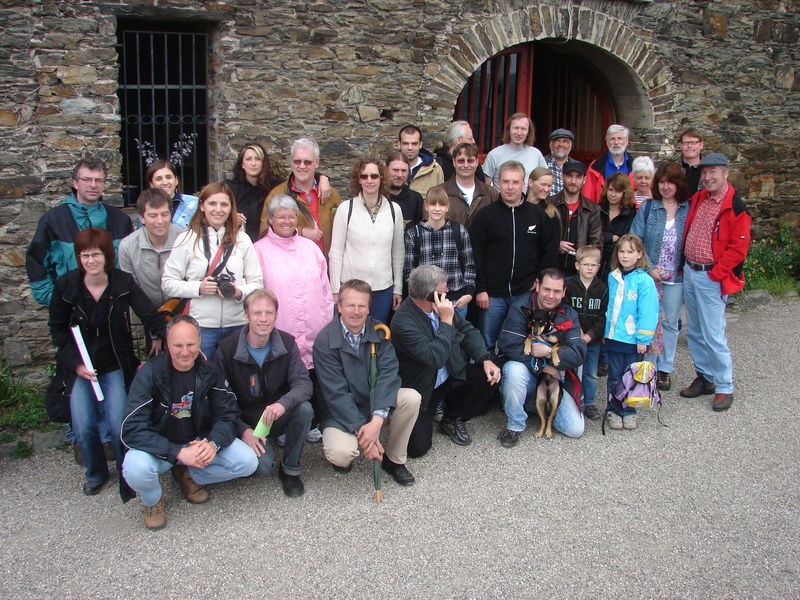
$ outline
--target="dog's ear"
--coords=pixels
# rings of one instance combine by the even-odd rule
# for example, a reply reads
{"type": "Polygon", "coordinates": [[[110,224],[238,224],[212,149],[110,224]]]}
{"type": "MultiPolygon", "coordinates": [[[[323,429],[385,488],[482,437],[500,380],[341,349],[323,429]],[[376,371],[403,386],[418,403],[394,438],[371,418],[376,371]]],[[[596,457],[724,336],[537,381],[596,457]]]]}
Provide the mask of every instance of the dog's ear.
{"type": "Polygon", "coordinates": [[[557,315],[559,307],[558,306],[553,309],[547,313],[547,317],[549,321],[554,322],[555,319],[557,315]]]}
{"type": "Polygon", "coordinates": [[[520,309],[523,314],[526,318],[526,319],[530,319],[534,312],[532,308],[525,306],[521,306],[520,309]]]}

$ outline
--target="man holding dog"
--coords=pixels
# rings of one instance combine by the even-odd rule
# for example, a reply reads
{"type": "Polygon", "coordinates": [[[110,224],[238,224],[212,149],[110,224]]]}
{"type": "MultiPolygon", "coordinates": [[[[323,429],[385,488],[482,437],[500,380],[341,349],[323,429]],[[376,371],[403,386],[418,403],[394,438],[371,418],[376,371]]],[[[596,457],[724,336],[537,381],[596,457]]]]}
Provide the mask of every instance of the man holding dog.
{"type": "Polygon", "coordinates": [[[424,455],[431,448],[434,414],[439,399],[444,401],[444,414],[438,429],[454,443],[463,446],[472,443],[464,421],[485,413],[492,398],[491,386],[500,381],[501,369],[492,361],[481,334],[467,320],[455,313],[453,303],[447,299],[447,273],[437,265],[420,265],[411,271],[408,282],[409,294],[392,319],[392,341],[399,360],[399,373],[404,387],[416,389],[422,396],[421,408],[409,440],[408,453],[412,458],[424,455]]]}
{"type": "Polygon", "coordinates": [[[699,162],[701,182],[705,188],[693,195],[684,230],[684,301],[687,314],[687,343],[698,375],[689,386],[680,391],[680,396],[690,398],[713,394],[712,409],[717,412],[727,410],[733,403],[733,366],[725,332],[726,325],[725,312],[727,295],[741,291],[745,282],[742,268],[749,249],[751,218],[744,203],[728,181],[729,161],[723,154],[709,153],[699,162]]]}
{"type": "MultiPolygon", "coordinates": [[[[579,316],[571,306],[563,302],[566,294],[565,275],[554,267],[543,270],[531,293],[519,299],[511,306],[498,338],[498,345],[501,355],[508,359],[503,368],[501,389],[508,426],[497,436],[502,446],[509,448],[515,446],[526,426],[527,410],[532,411],[541,374],[547,373],[561,381],[564,373],[562,387],[567,391],[578,379],[572,372],[582,364],[586,353],[586,345],[581,336],[579,316]],[[560,361],[557,369],[549,362],[552,358],[552,347],[546,343],[533,340],[527,354],[525,341],[529,333],[526,315],[522,311],[522,307],[545,311],[556,330],[562,333],[565,347],[560,348],[558,354],[560,361]]],[[[580,398],[571,397],[565,393],[562,397],[552,424],[554,428],[569,437],[580,437],[584,430],[584,420],[578,403],[580,398]]]]}

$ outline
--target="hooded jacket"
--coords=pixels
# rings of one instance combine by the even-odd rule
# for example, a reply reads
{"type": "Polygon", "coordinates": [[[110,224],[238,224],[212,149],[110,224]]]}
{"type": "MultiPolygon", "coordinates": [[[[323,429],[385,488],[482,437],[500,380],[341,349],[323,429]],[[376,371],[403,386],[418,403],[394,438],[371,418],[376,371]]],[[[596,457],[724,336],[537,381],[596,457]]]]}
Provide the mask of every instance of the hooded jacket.
{"type": "MultiPolygon", "coordinates": [[[[595,203],[599,203],[603,187],[605,183],[605,166],[611,151],[606,150],[603,154],[590,164],[587,170],[586,179],[581,191],[581,194],[595,203]]],[[[629,170],[628,173],[633,189],[636,189],[632,168],[632,163],[633,159],[627,151],[625,153],[625,161],[629,170]]]]}
{"type": "MultiPolygon", "coordinates": [[[[570,219],[569,208],[566,203],[564,190],[551,199],[558,213],[560,225],[560,241],[574,241],[575,249],[587,245],[591,245],[601,250],[603,245],[603,231],[601,213],[598,206],[583,196],[579,195],[578,209],[570,219]]],[[[559,254],[558,266],[564,273],[575,273],[575,255],[565,254],[559,254]]]]}
{"type": "Polygon", "coordinates": [[[578,273],[569,278],[566,283],[566,296],[565,301],[569,302],[578,314],[580,322],[581,330],[592,338],[590,344],[602,342],[604,334],[606,314],[608,302],[608,287],[599,276],[595,276],[587,289],[583,284],[578,273]]]}
{"type": "Polygon", "coordinates": [[[419,157],[422,162],[416,167],[411,170],[409,174],[409,187],[423,196],[424,198],[428,190],[443,183],[444,181],[444,175],[441,166],[435,161],[432,153],[425,148],[420,149],[419,157]]]}
{"type": "Polygon", "coordinates": [[[93,205],[78,203],[74,192],[59,205],[47,211],[40,219],[26,254],[26,269],[34,299],[41,304],[48,305],[51,300],[55,280],[70,271],[77,268],[73,242],[75,235],[81,230],[92,227],[106,229],[112,235],[115,251],[121,240],[133,231],[131,220],[122,210],[99,201],[93,205]]]}

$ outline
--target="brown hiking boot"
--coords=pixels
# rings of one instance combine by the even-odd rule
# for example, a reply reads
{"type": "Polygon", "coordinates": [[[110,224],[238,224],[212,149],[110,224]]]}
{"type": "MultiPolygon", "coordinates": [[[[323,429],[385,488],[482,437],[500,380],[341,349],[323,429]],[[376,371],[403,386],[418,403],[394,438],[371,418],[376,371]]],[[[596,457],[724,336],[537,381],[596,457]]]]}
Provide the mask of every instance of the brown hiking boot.
{"type": "Polygon", "coordinates": [[[180,485],[183,494],[186,500],[191,503],[198,504],[204,503],[209,499],[209,495],[207,491],[193,480],[190,475],[186,466],[182,465],[177,465],[172,468],[172,473],[174,478],[180,485]]]}
{"type": "Polygon", "coordinates": [[[714,394],[715,388],[714,384],[706,380],[703,376],[698,374],[689,386],[681,390],[679,394],[681,397],[688,398],[695,398],[704,395],[714,394]]]}
{"type": "Polygon", "coordinates": [[[156,504],[152,506],[144,506],[144,522],[147,529],[154,530],[163,529],[166,525],[166,517],[164,496],[162,495],[156,504]]]}

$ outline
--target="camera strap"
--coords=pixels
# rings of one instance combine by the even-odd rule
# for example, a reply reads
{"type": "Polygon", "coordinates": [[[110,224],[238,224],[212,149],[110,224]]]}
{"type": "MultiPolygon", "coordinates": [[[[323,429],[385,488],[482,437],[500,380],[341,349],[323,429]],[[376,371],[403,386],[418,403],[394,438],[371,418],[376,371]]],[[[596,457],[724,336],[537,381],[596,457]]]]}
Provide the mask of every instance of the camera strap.
{"type": "Polygon", "coordinates": [[[205,276],[215,276],[219,274],[225,266],[232,252],[233,244],[228,245],[220,244],[212,261],[210,250],[210,245],[207,232],[204,231],[204,235],[202,236],[205,256],[209,261],[209,265],[205,276]]]}

